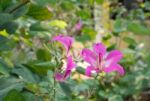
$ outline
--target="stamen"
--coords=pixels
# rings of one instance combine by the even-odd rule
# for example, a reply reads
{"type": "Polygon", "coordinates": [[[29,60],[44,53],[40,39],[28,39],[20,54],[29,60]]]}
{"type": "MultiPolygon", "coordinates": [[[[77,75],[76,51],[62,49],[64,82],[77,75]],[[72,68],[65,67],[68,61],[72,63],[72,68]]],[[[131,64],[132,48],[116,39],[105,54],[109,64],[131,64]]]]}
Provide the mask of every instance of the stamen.
{"type": "Polygon", "coordinates": [[[103,55],[99,54],[97,60],[97,65],[99,66],[97,66],[100,70],[101,72],[102,68],[102,64],[103,60],[102,61],[102,56],[103,55]]]}

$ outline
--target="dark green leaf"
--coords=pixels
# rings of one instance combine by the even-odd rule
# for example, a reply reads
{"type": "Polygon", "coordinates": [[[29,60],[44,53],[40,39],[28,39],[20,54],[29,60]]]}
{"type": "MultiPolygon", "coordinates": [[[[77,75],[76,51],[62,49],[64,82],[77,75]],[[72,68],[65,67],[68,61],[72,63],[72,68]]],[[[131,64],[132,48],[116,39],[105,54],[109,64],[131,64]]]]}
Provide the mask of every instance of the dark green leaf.
{"type": "Polygon", "coordinates": [[[7,13],[0,13],[0,29],[2,25],[13,20],[13,16],[11,14],[7,13]]]}
{"type": "Polygon", "coordinates": [[[85,69],[81,67],[77,67],[76,69],[78,73],[83,74],[85,74],[85,69]]]}
{"type": "Polygon", "coordinates": [[[0,0],[0,8],[1,6],[3,10],[4,10],[12,4],[12,0],[0,0]]]}
{"type": "Polygon", "coordinates": [[[38,22],[36,23],[35,23],[30,26],[30,30],[33,31],[48,31],[49,29],[47,26],[39,22],[38,22]]]}
{"type": "Polygon", "coordinates": [[[15,67],[12,71],[12,73],[17,74],[17,75],[22,77],[25,81],[30,82],[34,82],[35,84],[36,81],[34,75],[33,73],[32,75],[32,72],[28,70],[28,69],[21,65],[22,66],[15,67]]]}
{"type": "Polygon", "coordinates": [[[15,42],[12,40],[10,40],[7,38],[0,36],[0,51],[6,51],[10,50],[15,46],[15,42]]]}
{"type": "Polygon", "coordinates": [[[16,20],[17,18],[25,15],[28,11],[28,6],[26,5],[23,6],[13,12],[13,15],[16,20]]]}
{"type": "Polygon", "coordinates": [[[2,30],[6,29],[7,32],[11,34],[14,34],[16,31],[18,27],[18,23],[14,22],[8,22],[4,24],[0,27],[0,30],[2,30]]]}
{"type": "Polygon", "coordinates": [[[0,76],[3,75],[8,76],[9,74],[7,70],[6,71],[6,67],[4,67],[4,65],[0,63],[0,76]]]}
{"type": "Polygon", "coordinates": [[[6,77],[8,78],[4,77],[6,78],[0,78],[0,101],[2,99],[7,92],[13,89],[22,90],[23,86],[24,88],[24,83],[20,80],[22,79],[18,79],[13,77],[6,77]]]}
{"type": "Polygon", "coordinates": [[[46,75],[48,70],[50,70],[48,69],[52,70],[57,67],[56,66],[56,65],[53,61],[53,63],[49,61],[45,62],[37,61],[32,61],[24,65],[27,67],[27,68],[40,75],[46,75]]]}
{"type": "Polygon", "coordinates": [[[71,98],[72,91],[71,90],[70,85],[64,82],[60,82],[60,84],[59,82],[60,86],[65,94],[66,94],[67,97],[71,98]]]}
{"type": "Polygon", "coordinates": [[[18,91],[14,89],[8,92],[8,93],[3,100],[4,101],[25,101],[25,99],[23,95],[18,91]]]}

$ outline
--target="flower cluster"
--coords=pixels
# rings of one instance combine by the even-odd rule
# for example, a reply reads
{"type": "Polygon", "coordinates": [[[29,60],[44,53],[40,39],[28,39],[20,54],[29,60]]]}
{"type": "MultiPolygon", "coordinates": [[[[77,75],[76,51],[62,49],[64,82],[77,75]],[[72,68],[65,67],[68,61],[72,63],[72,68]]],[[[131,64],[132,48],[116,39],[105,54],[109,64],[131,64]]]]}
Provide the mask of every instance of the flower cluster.
{"type": "MultiPolygon", "coordinates": [[[[120,75],[124,75],[124,71],[123,67],[119,64],[117,63],[122,59],[123,55],[119,50],[113,50],[108,53],[106,50],[106,47],[101,43],[95,43],[93,46],[93,50],[87,49],[86,48],[82,50],[81,55],[83,58],[83,60],[89,64],[86,68],[85,73],[86,76],[91,76],[91,75],[93,71],[97,73],[106,72],[104,73],[109,73],[115,71],[119,73],[120,75]]],[[[56,73],[55,75],[55,79],[58,81],[63,81],[67,79],[70,75],[73,69],[77,66],[73,60],[72,56],[68,53],[72,45],[73,41],[74,41],[72,37],[68,36],[65,36],[60,34],[60,35],[54,37],[53,40],[53,41],[57,41],[61,43],[65,47],[66,51],[66,58],[67,56],[66,63],[67,63],[66,68],[64,74],[60,73],[56,73]]]]}

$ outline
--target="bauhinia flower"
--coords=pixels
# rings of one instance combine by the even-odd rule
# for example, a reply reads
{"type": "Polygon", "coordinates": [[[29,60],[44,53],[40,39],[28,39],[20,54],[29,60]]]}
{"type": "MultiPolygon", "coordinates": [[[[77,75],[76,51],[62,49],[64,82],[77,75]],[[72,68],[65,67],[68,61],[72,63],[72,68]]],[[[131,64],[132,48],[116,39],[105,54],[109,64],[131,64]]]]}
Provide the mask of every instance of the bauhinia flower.
{"type": "Polygon", "coordinates": [[[80,20],[75,26],[76,31],[77,30],[81,30],[82,26],[82,22],[80,20]]]}
{"type": "Polygon", "coordinates": [[[65,36],[61,34],[60,35],[53,37],[54,42],[55,41],[58,41],[63,44],[66,50],[67,54],[68,54],[69,51],[73,42],[73,38],[69,36],[65,36]]]}
{"type": "Polygon", "coordinates": [[[97,43],[93,45],[93,50],[87,49],[83,49],[81,54],[84,60],[88,63],[89,63],[89,66],[87,66],[85,73],[87,76],[91,76],[92,71],[96,72],[97,73],[104,72],[109,73],[115,71],[117,71],[120,75],[124,75],[124,71],[123,67],[119,64],[118,63],[121,59],[123,56],[123,54],[118,50],[113,50],[108,53],[106,53],[106,47],[101,43],[97,43]]]}
{"type": "Polygon", "coordinates": [[[70,75],[72,70],[76,67],[76,65],[73,60],[71,56],[68,56],[67,59],[67,63],[66,68],[64,74],[62,73],[56,73],[55,75],[55,79],[58,81],[62,82],[66,80],[70,75]]]}

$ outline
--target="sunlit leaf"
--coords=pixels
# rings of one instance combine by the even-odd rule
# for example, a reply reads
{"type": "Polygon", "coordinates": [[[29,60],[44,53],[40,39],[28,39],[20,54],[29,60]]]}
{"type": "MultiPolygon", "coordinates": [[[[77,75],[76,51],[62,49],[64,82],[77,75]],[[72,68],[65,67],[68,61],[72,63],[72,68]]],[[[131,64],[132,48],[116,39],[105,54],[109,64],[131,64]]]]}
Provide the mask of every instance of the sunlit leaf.
{"type": "Polygon", "coordinates": [[[67,27],[67,23],[65,21],[61,20],[54,20],[50,22],[50,26],[61,28],[63,28],[67,27]]]}
{"type": "Polygon", "coordinates": [[[7,30],[2,30],[4,31],[0,31],[0,35],[5,36],[3,37],[8,37],[10,35],[5,31],[7,30]]]}

